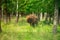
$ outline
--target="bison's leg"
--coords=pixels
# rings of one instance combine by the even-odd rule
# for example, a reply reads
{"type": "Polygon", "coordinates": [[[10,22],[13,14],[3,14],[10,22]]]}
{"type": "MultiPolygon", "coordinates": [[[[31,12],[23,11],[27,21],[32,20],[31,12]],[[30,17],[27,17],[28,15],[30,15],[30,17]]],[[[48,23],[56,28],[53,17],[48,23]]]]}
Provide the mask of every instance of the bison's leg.
{"type": "Polygon", "coordinates": [[[35,23],[32,23],[32,26],[35,27],[35,23]]]}
{"type": "Polygon", "coordinates": [[[32,23],[30,23],[30,26],[32,26],[32,23]]]}

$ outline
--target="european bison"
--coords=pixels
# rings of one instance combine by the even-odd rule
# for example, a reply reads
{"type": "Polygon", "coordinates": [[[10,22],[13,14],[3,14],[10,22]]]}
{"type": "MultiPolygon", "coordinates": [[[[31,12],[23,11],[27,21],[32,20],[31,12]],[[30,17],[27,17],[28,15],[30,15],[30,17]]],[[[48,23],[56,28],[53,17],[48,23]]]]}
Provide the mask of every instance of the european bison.
{"type": "Polygon", "coordinates": [[[27,21],[30,25],[34,27],[34,26],[38,24],[38,17],[34,14],[29,14],[31,15],[27,15],[26,19],[27,17],[27,21]]]}

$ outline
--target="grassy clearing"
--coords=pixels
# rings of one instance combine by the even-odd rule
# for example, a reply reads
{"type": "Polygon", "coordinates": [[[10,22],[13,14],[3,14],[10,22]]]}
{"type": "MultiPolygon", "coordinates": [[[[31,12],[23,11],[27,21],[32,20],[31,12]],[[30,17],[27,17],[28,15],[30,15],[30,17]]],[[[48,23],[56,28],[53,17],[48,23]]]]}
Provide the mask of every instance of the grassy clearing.
{"type": "MultiPolygon", "coordinates": [[[[53,25],[51,24],[49,25],[41,23],[43,22],[39,22],[39,24],[34,28],[32,27],[27,23],[25,18],[21,18],[23,19],[20,19],[18,23],[15,23],[15,20],[12,19],[12,22],[11,22],[7,24],[6,25],[3,21],[2,24],[2,29],[3,31],[0,35],[0,40],[53,40],[53,36],[52,31],[53,25]]],[[[60,27],[58,25],[57,29],[58,27],[57,32],[56,39],[59,40],[60,40],[60,27]]]]}

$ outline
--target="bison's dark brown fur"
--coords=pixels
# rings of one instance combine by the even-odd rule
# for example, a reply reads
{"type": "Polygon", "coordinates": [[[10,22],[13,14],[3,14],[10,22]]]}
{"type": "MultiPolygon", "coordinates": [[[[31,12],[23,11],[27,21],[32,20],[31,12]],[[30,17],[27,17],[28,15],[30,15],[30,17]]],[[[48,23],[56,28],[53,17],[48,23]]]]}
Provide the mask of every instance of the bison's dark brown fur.
{"type": "Polygon", "coordinates": [[[31,15],[27,15],[26,19],[27,17],[27,21],[30,25],[35,26],[38,22],[38,17],[34,14],[29,14],[31,15]]]}

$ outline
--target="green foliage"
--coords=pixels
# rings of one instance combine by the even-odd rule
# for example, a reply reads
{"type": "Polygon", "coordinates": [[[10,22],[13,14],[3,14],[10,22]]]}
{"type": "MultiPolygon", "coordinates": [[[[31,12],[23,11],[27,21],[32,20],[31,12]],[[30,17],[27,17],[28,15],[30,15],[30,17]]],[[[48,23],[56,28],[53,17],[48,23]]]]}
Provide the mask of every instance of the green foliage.
{"type": "MultiPolygon", "coordinates": [[[[35,12],[36,13],[40,12],[44,12],[53,13],[54,11],[54,0],[12,0],[7,0],[7,9],[9,12],[13,12],[11,11],[15,12],[15,11],[28,13],[35,12]],[[17,6],[17,1],[18,1],[18,10],[16,10],[17,6]]],[[[60,3],[60,1],[57,2],[60,3]]],[[[4,3],[4,2],[3,1],[3,3],[4,3]]]]}

